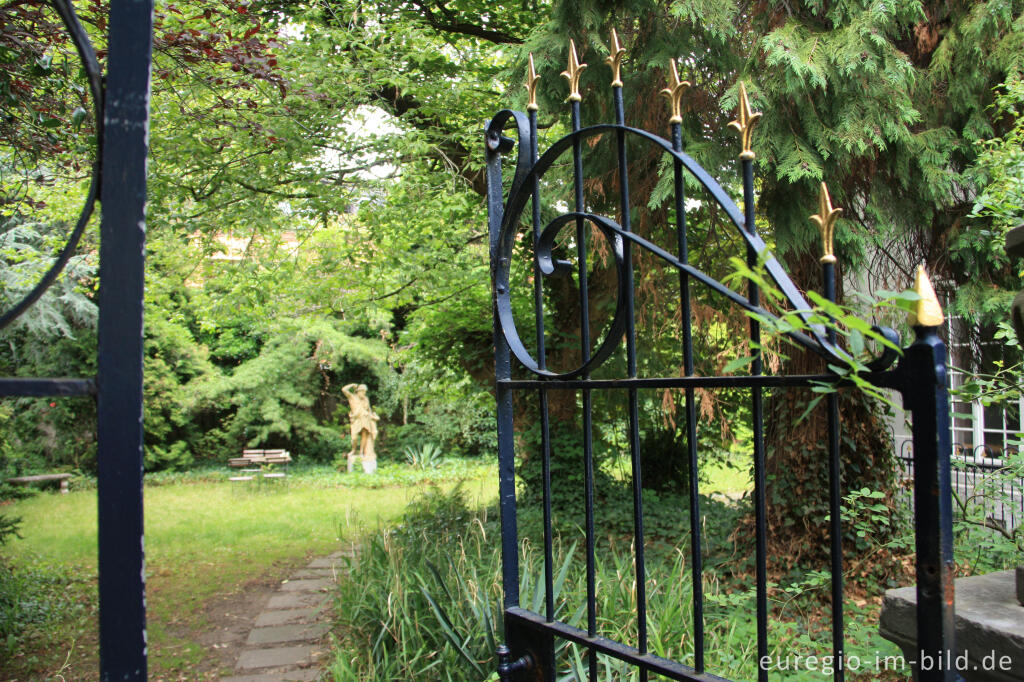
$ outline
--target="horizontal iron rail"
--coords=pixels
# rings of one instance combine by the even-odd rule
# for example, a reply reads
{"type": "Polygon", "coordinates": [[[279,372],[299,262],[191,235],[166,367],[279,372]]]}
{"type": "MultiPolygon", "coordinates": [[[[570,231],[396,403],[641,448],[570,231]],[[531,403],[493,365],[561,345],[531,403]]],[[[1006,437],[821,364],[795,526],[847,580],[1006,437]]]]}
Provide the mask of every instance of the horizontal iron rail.
{"type": "MultiPolygon", "coordinates": [[[[1004,471],[1008,466],[998,459],[998,463],[973,460],[969,457],[954,455],[951,459],[951,463],[959,462],[961,464],[952,466],[954,473],[959,472],[969,472],[974,470],[985,471],[1004,471]]],[[[914,461],[913,456],[906,456],[901,454],[897,456],[901,461],[908,465],[912,466],[914,461]]],[[[1022,487],[1024,487],[1024,478],[1021,479],[1022,487]]]]}
{"type": "Polygon", "coordinates": [[[96,395],[96,380],[89,378],[19,378],[0,378],[0,397],[64,397],[96,395]]]}
{"type": "MultiPolygon", "coordinates": [[[[760,376],[710,376],[658,377],[627,379],[584,379],[570,380],[548,379],[502,379],[497,382],[500,386],[510,389],[536,389],[543,388],[551,390],[605,389],[708,388],[792,387],[833,384],[840,388],[852,385],[849,380],[839,379],[833,374],[817,374],[819,375],[760,376]]],[[[888,388],[897,388],[889,372],[882,372],[861,375],[868,381],[876,386],[888,388]]]]}
{"type": "Polygon", "coordinates": [[[510,607],[505,610],[506,618],[538,631],[555,635],[561,638],[587,647],[592,651],[604,654],[633,665],[637,665],[648,671],[674,680],[698,682],[732,682],[726,678],[706,673],[700,673],[691,667],[650,654],[640,654],[637,649],[600,636],[590,637],[585,631],[558,621],[549,622],[541,615],[519,607],[510,607]]]}

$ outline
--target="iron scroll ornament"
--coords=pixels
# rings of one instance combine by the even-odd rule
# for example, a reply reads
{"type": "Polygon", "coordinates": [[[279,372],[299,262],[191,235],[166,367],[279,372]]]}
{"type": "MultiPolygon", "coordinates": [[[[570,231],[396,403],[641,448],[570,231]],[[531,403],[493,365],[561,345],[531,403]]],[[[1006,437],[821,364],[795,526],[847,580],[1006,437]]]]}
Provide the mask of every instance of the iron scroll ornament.
{"type": "Polygon", "coordinates": [[[103,82],[100,68],[94,49],[69,0],[50,0],[70,36],[82,63],[92,99],[96,131],[96,155],[92,165],[90,185],[76,224],[63,248],[49,269],[29,292],[16,304],[0,316],[0,331],[19,317],[35,303],[58,278],[75,252],[93,212],[96,200],[99,194],[101,181],[101,154],[103,135],[103,82]]]}
{"type": "MultiPolygon", "coordinates": [[[[570,379],[592,371],[612,354],[623,334],[626,290],[623,273],[627,266],[622,255],[622,244],[627,240],[645,249],[750,313],[764,318],[779,319],[775,315],[665,250],[632,232],[624,230],[612,219],[583,211],[563,214],[547,225],[538,241],[536,255],[542,274],[551,275],[569,264],[552,262],[550,250],[559,227],[573,220],[582,219],[596,225],[613,246],[618,281],[615,312],[608,332],[589,360],[572,371],[558,373],[542,368],[526,349],[519,335],[512,311],[510,283],[510,262],[518,224],[532,192],[528,191],[575,142],[616,131],[638,137],[660,148],[694,176],[725,212],[749,247],[763,258],[764,268],[797,314],[808,324],[810,335],[795,331],[786,333],[794,342],[832,361],[845,365],[851,360],[847,352],[829,340],[826,328],[811,321],[814,311],[756,232],[746,230],[744,215],[718,183],[687,154],[674,150],[670,142],[647,131],[618,124],[600,124],[580,129],[561,138],[533,163],[529,153],[529,121],[524,113],[504,109],[490,121],[486,133],[488,154],[506,153],[518,145],[517,161],[508,197],[505,203],[498,241],[494,280],[496,302],[502,333],[516,359],[532,373],[547,378],[570,379]],[[510,121],[515,122],[515,140],[502,133],[510,121]]],[[[880,372],[891,366],[899,356],[898,351],[886,346],[878,357],[867,364],[868,371],[880,372]]],[[[874,327],[874,331],[896,348],[900,346],[899,334],[887,327],[874,327]]]]}

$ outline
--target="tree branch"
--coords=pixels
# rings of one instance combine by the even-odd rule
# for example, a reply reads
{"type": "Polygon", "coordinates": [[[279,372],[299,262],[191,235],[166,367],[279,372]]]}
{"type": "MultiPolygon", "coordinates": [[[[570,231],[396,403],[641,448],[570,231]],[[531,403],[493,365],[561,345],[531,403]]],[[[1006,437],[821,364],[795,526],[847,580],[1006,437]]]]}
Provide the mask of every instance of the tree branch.
{"type": "Polygon", "coordinates": [[[523,44],[523,39],[501,30],[489,29],[477,24],[461,21],[442,3],[432,7],[419,0],[413,0],[413,4],[419,8],[428,25],[436,30],[479,38],[497,44],[523,44]],[[444,15],[444,21],[435,14],[434,9],[444,15]]]}

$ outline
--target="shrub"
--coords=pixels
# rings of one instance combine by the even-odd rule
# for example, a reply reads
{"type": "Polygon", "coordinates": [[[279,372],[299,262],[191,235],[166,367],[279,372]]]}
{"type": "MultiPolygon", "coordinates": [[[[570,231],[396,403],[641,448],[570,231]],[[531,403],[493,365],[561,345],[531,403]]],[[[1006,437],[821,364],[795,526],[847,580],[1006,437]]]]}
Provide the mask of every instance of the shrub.
{"type": "Polygon", "coordinates": [[[407,446],[404,451],[407,463],[414,468],[421,469],[431,469],[436,468],[441,464],[442,454],[441,448],[435,444],[427,443],[419,447],[413,446],[407,446]]]}
{"type": "Polygon", "coordinates": [[[11,517],[0,513],[0,546],[4,545],[12,537],[16,537],[20,538],[19,529],[21,521],[21,517],[11,517]]]}

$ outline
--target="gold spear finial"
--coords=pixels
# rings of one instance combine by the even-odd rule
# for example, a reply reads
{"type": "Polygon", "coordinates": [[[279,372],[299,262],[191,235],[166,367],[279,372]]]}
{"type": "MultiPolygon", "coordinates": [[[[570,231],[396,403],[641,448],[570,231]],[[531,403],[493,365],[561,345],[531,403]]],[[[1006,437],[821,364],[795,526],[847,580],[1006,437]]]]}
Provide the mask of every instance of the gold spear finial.
{"type": "Polygon", "coordinates": [[[605,63],[611,67],[613,74],[612,87],[622,87],[623,83],[621,79],[621,61],[625,51],[620,42],[616,31],[613,27],[611,30],[611,47],[609,56],[605,59],[605,63]]]}
{"type": "Polygon", "coordinates": [[[937,296],[923,265],[919,265],[915,275],[914,291],[921,297],[915,304],[915,310],[908,315],[908,322],[911,326],[936,327],[942,325],[944,318],[943,312],[937,296]]]}
{"type": "Polygon", "coordinates": [[[835,263],[837,260],[834,254],[833,240],[835,223],[843,209],[833,207],[826,183],[822,182],[819,197],[819,210],[818,214],[810,216],[810,220],[816,224],[822,237],[823,249],[823,255],[820,259],[820,263],[835,263]]]}
{"type": "Polygon", "coordinates": [[[527,111],[537,111],[539,108],[537,102],[536,89],[540,78],[536,71],[534,63],[533,53],[529,53],[529,70],[525,86],[528,91],[528,98],[527,111]]]}
{"type": "Polygon", "coordinates": [[[568,80],[569,83],[570,93],[567,100],[574,101],[582,101],[579,91],[579,79],[582,72],[587,66],[587,64],[579,62],[574,41],[570,38],[570,47],[568,65],[567,70],[562,72],[560,75],[568,80]]]}
{"type": "Polygon", "coordinates": [[[746,91],[745,84],[741,81],[739,84],[739,111],[737,120],[730,122],[729,126],[735,128],[739,133],[741,137],[742,151],[740,155],[740,159],[745,160],[753,160],[755,155],[751,148],[751,140],[753,128],[756,123],[761,116],[760,112],[755,113],[751,111],[749,102],[746,91]]]}
{"type": "Polygon", "coordinates": [[[659,91],[668,98],[670,102],[672,114],[670,119],[670,123],[682,123],[681,109],[682,109],[682,96],[691,85],[689,81],[682,81],[679,76],[676,62],[674,58],[670,61],[671,79],[668,87],[659,91]]]}

